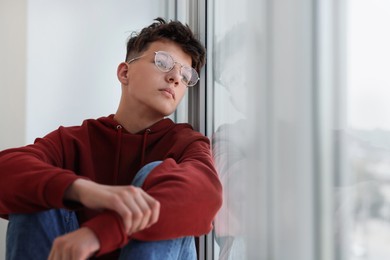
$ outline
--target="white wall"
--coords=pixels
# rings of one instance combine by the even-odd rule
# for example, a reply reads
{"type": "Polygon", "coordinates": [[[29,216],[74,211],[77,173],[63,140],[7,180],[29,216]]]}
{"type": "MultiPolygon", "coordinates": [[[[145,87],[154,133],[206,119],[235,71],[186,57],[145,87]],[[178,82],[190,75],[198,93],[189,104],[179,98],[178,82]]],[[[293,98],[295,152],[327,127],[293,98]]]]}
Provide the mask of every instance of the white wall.
{"type": "MultiPolygon", "coordinates": [[[[0,150],[13,146],[19,146],[25,144],[25,122],[26,118],[25,114],[26,70],[26,3],[22,0],[0,0],[0,94],[0,150]]],[[[5,233],[7,221],[0,219],[0,259],[5,259],[5,233]]]]}
{"type": "Polygon", "coordinates": [[[36,137],[41,136],[61,125],[68,125],[79,124],[83,119],[115,113],[120,94],[120,86],[116,78],[116,69],[118,64],[124,60],[126,39],[132,31],[137,31],[146,25],[150,24],[156,16],[165,16],[165,12],[161,2],[137,0],[128,1],[124,0],[117,1],[93,0],[78,1],[72,0],[64,1],[34,0],[28,2],[28,57],[27,62],[28,68],[27,87],[27,141],[32,142],[36,137]]]}
{"type": "MultiPolygon", "coordinates": [[[[166,7],[170,1],[134,0],[107,1],[103,0],[86,0],[82,1],[70,0],[56,1],[44,0],[7,0],[0,0],[0,131],[0,150],[27,144],[55,129],[60,125],[69,125],[80,124],[83,119],[104,116],[115,112],[120,94],[120,86],[116,78],[116,67],[125,57],[125,43],[130,33],[152,23],[157,16],[166,17],[171,13],[166,7]]],[[[5,258],[5,240],[6,220],[0,220],[0,260],[5,258]]]]}
{"type": "Polygon", "coordinates": [[[26,72],[26,6],[25,1],[21,0],[0,0],[0,92],[0,118],[1,124],[0,133],[0,150],[12,146],[20,145],[24,144],[25,128],[25,110],[26,72]]]}

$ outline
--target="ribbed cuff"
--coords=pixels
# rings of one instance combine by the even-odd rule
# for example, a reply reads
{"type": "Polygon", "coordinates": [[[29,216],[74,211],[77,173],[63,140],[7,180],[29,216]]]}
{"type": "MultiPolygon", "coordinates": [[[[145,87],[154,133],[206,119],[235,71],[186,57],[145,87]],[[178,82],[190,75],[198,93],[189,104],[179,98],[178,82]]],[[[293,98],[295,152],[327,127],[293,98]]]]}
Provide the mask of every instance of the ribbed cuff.
{"type": "Polygon", "coordinates": [[[72,173],[69,173],[57,174],[46,183],[44,193],[44,199],[49,207],[52,208],[63,208],[64,206],[63,200],[64,194],[68,187],[76,180],[83,177],[78,176],[71,172],[72,173]]]}
{"type": "Polygon", "coordinates": [[[99,256],[113,251],[117,249],[122,247],[128,243],[128,236],[126,235],[121,217],[116,213],[112,211],[105,211],[100,214],[94,218],[82,224],[83,227],[88,227],[94,232],[98,239],[100,243],[100,248],[96,255],[99,256]]]}

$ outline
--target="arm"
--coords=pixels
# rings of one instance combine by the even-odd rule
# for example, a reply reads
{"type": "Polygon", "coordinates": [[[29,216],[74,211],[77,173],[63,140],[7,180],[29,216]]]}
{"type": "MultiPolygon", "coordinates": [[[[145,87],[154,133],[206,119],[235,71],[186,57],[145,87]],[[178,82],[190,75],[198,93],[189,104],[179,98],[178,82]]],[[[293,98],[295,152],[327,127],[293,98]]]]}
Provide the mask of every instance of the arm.
{"type": "MultiPolygon", "coordinates": [[[[0,214],[4,217],[11,213],[32,213],[54,208],[65,208],[76,205],[78,207],[83,206],[93,209],[106,211],[102,213],[102,219],[107,221],[106,214],[121,222],[120,229],[117,233],[119,238],[113,238],[121,240],[129,234],[133,233],[156,222],[159,210],[157,202],[140,189],[129,186],[115,187],[100,185],[77,175],[71,170],[63,169],[77,164],[71,158],[76,158],[77,152],[71,145],[74,141],[70,139],[62,140],[60,131],[56,130],[44,138],[36,140],[35,144],[24,147],[6,150],[0,153],[0,214]],[[69,145],[66,150],[62,145],[62,141],[69,145]],[[108,209],[112,211],[108,215],[108,209]]],[[[81,232],[80,235],[91,234],[87,232],[81,232]]],[[[110,232],[109,237],[113,237],[110,232]]]]}
{"type": "Polygon", "coordinates": [[[134,234],[132,237],[142,240],[158,240],[175,238],[183,236],[198,236],[208,233],[212,228],[212,222],[216,214],[222,203],[222,188],[213,164],[209,143],[207,138],[202,138],[188,145],[178,160],[167,159],[150,174],[143,185],[143,189],[150,195],[158,200],[161,206],[160,215],[158,222],[150,228],[134,234]]]}
{"type": "Polygon", "coordinates": [[[124,228],[127,234],[131,234],[150,226],[156,222],[158,218],[160,205],[157,201],[140,188],[132,186],[112,186],[99,184],[86,180],[80,179],[72,183],[65,193],[64,199],[67,200],[77,201],[89,209],[102,210],[109,210],[117,213],[123,221],[124,228]]]}
{"type": "MultiPolygon", "coordinates": [[[[166,160],[151,173],[143,187],[146,192],[160,202],[161,206],[164,210],[164,215],[158,228],[151,229],[156,225],[132,236],[135,238],[149,240],[167,239],[187,235],[197,235],[207,233],[211,228],[211,222],[221,202],[221,187],[212,164],[208,142],[206,137],[187,146],[178,158],[166,160]],[[177,194],[176,198],[186,195],[181,201],[174,201],[170,199],[177,194]],[[204,208],[211,210],[204,213],[204,208]],[[177,228],[175,223],[181,224],[177,228]],[[178,222],[175,217],[181,218],[178,222]],[[166,227],[161,229],[166,223],[166,227]]],[[[13,187],[2,186],[8,192],[1,194],[14,194],[16,190],[23,190],[23,195],[14,202],[8,202],[4,199],[8,196],[0,197],[0,213],[23,212],[33,212],[48,208],[57,208],[64,207],[63,201],[65,192],[79,177],[72,172],[61,168],[63,159],[61,153],[61,147],[57,145],[59,137],[55,132],[47,138],[38,141],[34,146],[8,151],[2,154],[0,161],[1,169],[11,169],[15,167],[15,171],[0,171],[3,179],[6,174],[6,180],[13,182],[13,187]],[[24,165],[28,161],[32,169],[24,165]]],[[[120,214],[112,210],[105,210],[96,217],[86,222],[81,226],[91,229],[101,243],[99,254],[107,253],[124,245],[128,242],[128,230],[120,214]]]]}
{"type": "Polygon", "coordinates": [[[3,217],[10,213],[31,213],[53,208],[61,208],[65,207],[63,203],[63,194],[69,185],[81,177],[75,175],[72,171],[61,168],[62,162],[61,147],[54,140],[58,139],[58,133],[54,132],[44,139],[38,139],[35,144],[20,148],[5,150],[0,153],[0,191],[0,213],[3,217]]]}
{"type": "MultiPolygon", "coordinates": [[[[212,221],[222,202],[221,199],[222,188],[214,168],[210,153],[208,140],[205,138],[190,144],[176,160],[171,159],[167,159],[153,170],[147,178],[142,188],[152,197],[160,203],[160,214],[157,223],[151,226],[131,235],[131,238],[148,241],[170,239],[185,236],[198,236],[209,232],[212,227],[212,221]]],[[[96,234],[101,245],[98,255],[112,251],[123,246],[128,243],[129,237],[125,231],[121,217],[116,213],[112,211],[105,211],[94,218],[84,223],[82,227],[88,227],[96,234]],[[110,226],[105,224],[110,222],[110,226]]]]}
{"type": "MultiPolygon", "coordinates": [[[[65,193],[64,199],[76,201],[91,209],[110,209],[111,212],[107,211],[97,217],[101,220],[107,213],[120,215],[121,221],[123,221],[125,232],[129,235],[140,230],[147,228],[157,221],[159,212],[159,203],[141,189],[131,186],[112,186],[102,185],[86,180],[76,180],[65,193]]],[[[82,227],[75,231],[57,238],[54,242],[50,254],[49,259],[61,259],[65,258],[78,259],[85,259],[91,256],[98,251],[102,252],[106,252],[107,244],[99,242],[99,237],[89,227],[82,227]]],[[[103,224],[107,225],[110,221],[103,224]]],[[[122,233],[121,229],[118,233],[122,233]]]]}

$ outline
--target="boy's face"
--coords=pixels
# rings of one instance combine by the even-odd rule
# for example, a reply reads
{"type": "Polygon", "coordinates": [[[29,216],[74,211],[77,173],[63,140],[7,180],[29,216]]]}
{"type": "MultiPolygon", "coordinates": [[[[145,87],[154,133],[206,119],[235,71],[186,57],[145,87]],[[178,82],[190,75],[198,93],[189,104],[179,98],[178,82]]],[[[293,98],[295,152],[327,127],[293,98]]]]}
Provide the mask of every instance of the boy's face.
{"type": "Polygon", "coordinates": [[[175,110],[186,92],[187,86],[182,82],[180,72],[180,65],[176,64],[174,68],[168,72],[163,72],[157,68],[154,62],[155,52],[162,51],[169,53],[175,61],[183,65],[191,67],[191,58],[188,54],[184,53],[180,46],[170,41],[157,41],[150,44],[149,48],[143,53],[139,55],[141,57],[129,63],[122,63],[118,69],[118,76],[122,84],[122,97],[129,109],[136,110],[144,116],[158,119],[172,114],[175,110]],[[120,73],[125,73],[125,78],[121,77],[120,73]]]}

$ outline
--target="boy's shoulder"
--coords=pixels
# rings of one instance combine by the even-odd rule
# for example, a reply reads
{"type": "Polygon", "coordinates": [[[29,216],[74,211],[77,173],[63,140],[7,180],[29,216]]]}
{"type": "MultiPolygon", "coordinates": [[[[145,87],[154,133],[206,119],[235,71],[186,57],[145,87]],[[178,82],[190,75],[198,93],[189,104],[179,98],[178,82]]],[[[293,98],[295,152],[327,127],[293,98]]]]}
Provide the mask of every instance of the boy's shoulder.
{"type": "Polygon", "coordinates": [[[198,131],[194,130],[193,126],[191,124],[187,123],[173,123],[173,126],[171,130],[170,131],[175,133],[176,134],[180,135],[195,136],[204,136],[203,134],[198,131]]]}
{"type": "Polygon", "coordinates": [[[172,140],[170,141],[174,142],[178,142],[191,143],[197,141],[204,141],[209,142],[209,139],[204,135],[198,131],[194,130],[192,126],[190,124],[186,123],[174,123],[174,125],[167,134],[167,138],[172,140]]]}

